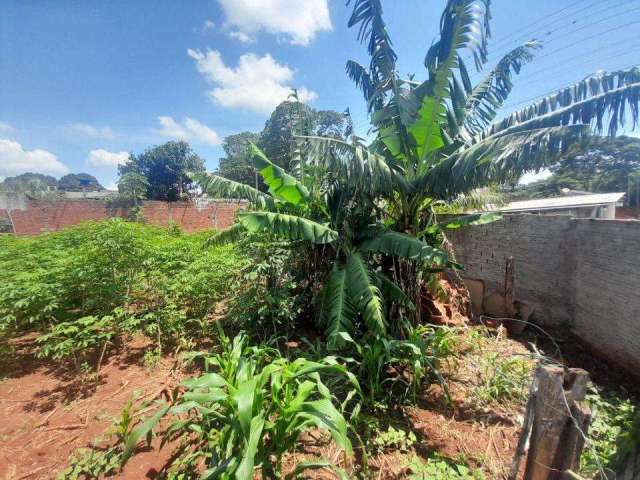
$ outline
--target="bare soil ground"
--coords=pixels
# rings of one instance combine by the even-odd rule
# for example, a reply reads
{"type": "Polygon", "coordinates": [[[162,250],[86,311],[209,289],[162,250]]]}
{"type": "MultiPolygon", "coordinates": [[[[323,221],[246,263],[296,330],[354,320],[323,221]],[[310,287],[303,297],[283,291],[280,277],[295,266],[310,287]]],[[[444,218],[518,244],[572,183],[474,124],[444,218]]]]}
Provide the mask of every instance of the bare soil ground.
{"type": "MultiPolygon", "coordinates": [[[[0,480],[50,479],[67,466],[72,453],[79,448],[103,447],[109,443],[108,430],[128,400],[135,397],[138,403],[165,396],[183,377],[172,358],[165,358],[153,370],[144,366],[143,357],[149,346],[144,340],[131,340],[107,359],[97,379],[81,381],[75,370],[60,367],[58,362],[50,362],[33,358],[34,336],[25,336],[16,343],[16,363],[8,367],[0,384],[0,480]]],[[[508,402],[504,404],[478,405],[474,398],[474,391],[482,381],[482,356],[494,350],[502,357],[525,356],[529,353],[523,345],[505,336],[484,331],[468,336],[476,327],[461,328],[457,341],[459,353],[443,368],[453,403],[446,403],[442,388],[435,383],[419,398],[418,407],[400,408],[393,414],[417,435],[417,443],[408,451],[385,451],[369,459],[370,472],[376,479],[406,478],[408,459],[416,455],[424,457],[434,450],[446,458],[482,468],[490,478],[501,478],[508,466],[516,445],[522,411],[521,403],[508,402]]],[[[130,479],[157,478],[172,454],[172,444],[159,448],[159,441],[155,439],[150,448],[143,448],[115,478],[130,479]]],[[[285,463],[293,465],[301,460],[322,457],[350,470],[341,453],[319,434],[305,436],[298,449],[285,463]]]]}
{"type": "MultiPolygon", "coordinates": [[[[4,379],[0,381],[0,480],[46,479],[55,478],[58,472],[67,466],[71,454],[79,447],[90,447],[103,436],[128,400],[135,395],[140,400],[159,396],[167,383],[177,383],[178,379],[172,367],[174,362],[168,357],[153,369],[145,368],[142,359],[149,344],[140,340],[132,340],[117,353],[111,356],[101,370],[97,379],[81,381],[75,371],[60,367],[59,362],[40,361],[32,356],[34,349],[34,336],[27,336],[16,342],[16,361],[2,372],[4,379]]],[[[133,458],[120,478],[133,479],[154,478],[169,457],[169,448],[143,452],[133,458]]]]}

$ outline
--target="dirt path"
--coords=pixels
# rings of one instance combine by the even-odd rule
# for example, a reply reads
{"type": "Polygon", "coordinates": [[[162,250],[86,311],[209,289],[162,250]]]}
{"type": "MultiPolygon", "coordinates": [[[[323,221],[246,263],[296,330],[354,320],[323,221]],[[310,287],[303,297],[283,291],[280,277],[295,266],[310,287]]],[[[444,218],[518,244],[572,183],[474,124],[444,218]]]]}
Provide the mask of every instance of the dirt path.
{"type": "MultiPolygon", "coordinates": [[[[71,454],[79,447],[90,447],[93,441],[102,437],[124,405],[134,394],[138,397],[153,397],[167,380],[172,361],[166,360],[153,369],[144,368],[142,358],[149,345],[142,341],[132,341],[121,350],[127,354],[113,354],[102,368],[98,380],[84,383],[79,382],[75,373],[59,368],[53,363],[39,361],[28,354],[21,352],[33,351],[32,338],[26,337],[17,342],[18,362],[0,383],[0,480],[46,479],[55,478],[58,472],[67,466],[71,454]]],[[[135,456],[119,478],[135,479],[153,478],[155,472],[161,469],[168,458],[168,452],[154,450],[135,456]]]]}

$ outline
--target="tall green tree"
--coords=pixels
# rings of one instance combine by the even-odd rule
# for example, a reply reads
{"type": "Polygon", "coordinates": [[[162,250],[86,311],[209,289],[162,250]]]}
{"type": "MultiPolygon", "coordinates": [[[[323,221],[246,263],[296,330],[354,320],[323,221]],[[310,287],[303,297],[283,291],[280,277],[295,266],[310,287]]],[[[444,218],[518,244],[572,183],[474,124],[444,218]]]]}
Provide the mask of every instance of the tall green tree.
{"type": "Polygon", "coordinates": [[[298,101],[293,93],[289,100],[285,101],[278,105],[267,121],[263,130],[260,134],[249,132],[243,132],[226,137],[223,142],[225,157],[220,159],[217,174],[223,177],[242,183],[251,185],[266,192],[266,186],[255,169],[249,153],[249,143],[256,143],[274,163],[286,169],[291,168],[292,156],[293,135],[317,135],[344,140],[352,134],[351,118],[347,111],[339,112],[332,110],[316,110],[298,101]]]}
{"type": "Polygon", "coordinates": [[[258,176],[250,157],[249,148],[251,143],[257,143],[261,135],[247,131],[225,137],[222,146],[225,152],[225,156],[219,160],[219,165],[216,173],[223,177],[258,188],[258,176]]]}
{"type": "Polygon", "coordinates": [[[131,172],[139,174],[145,177],[148,183],[148,187],[146,197],[150,199],[174,201],[186,198],[192,181],[187,172],[205,172],[205,161],[196,154],[185,141],[171,141],[162,145],[151,148],[138,155],[131,154],[126,163],[118,167],[118,171],[121,176],[131,172]]]}
{"type": "Polygon", "coordinates": [[[558,163],[550,167],[552,177],[527,186],[524,192],[536,197],[560,195],[564,189],[579,190],[593,192],[609,192],[620,191],[629,193],[629,201],[634,205],[636,200],[635,193],[637,189],[636,181],[640,173],[640,139],[626,136],[612,137],[593,136],[585,146],[574,146],[562,157],[558,163]]]}
{"type": "Polygon", "coordinates": [[[278,105],[267,121],[259,139],[258,145],[274,163],[286,169],[290,169],[292,165],[292,148],[294,135],[318,135],[345,140],[352,130],[350,116],[346,113],[341,113],[330,110],[315,110],[300,102],[294,96],[292,99],[285,101],[278,105]]]}

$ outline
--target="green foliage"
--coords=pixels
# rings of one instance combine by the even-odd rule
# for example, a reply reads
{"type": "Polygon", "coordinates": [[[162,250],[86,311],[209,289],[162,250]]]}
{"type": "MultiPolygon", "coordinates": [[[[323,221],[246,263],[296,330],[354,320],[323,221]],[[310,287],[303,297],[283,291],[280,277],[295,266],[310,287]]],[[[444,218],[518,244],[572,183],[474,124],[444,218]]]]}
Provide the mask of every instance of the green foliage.
{"type": "Polygon", "coordinates": [[[408,452],[417,441],[415,434],[411,431],[407,432],[407,431],[389,426],[386,431],[380,432],[376,435],[373,441],[373,449],[374,453],[384,452],[390,450],[398,450],[401,452],[408,452]]]}
{"type": "Polygon", "coordinates": [[[443,327],[438,328],[427,326],[413,327],[409,324],[405,324],[405,339],[391,339],[384,336],[370,337],[361,342],[356,342],[348,334],[342,333],[340,337],[354,352],[354,356],[351,360],[357,365],[357,371],[368,400],[372,406],[381,401],[385,401],[395,404],[409,399],[415,402],[425,382],[434,379],[441,383],[448,396],[448,391],[439,370],[441,362],[453,353],[451,342],[451,331],[443,327]]]}
{"type": "Polygon", "coordinates": [[[433,454],[425,461],[417,457],[413,457],[407,466],[411,473],[409,478],[413,480],[485,480],[486,478],[482,471],[478,470],[474,470],[461,463],[449,461],[435,454],[433,454]]]}
{"type": "Polygon", "coordinates": [[[283,455],[293,449],[301,433],[313,427],[327,430],[339,448],[350,454],[352,449],[347,432],[347,423],[341,411],[358,390],[357,382],[347,369],[329,357],[315,362],[301,358],[291,361],[280,356],[279,351],[271,348],[249,346],[245,335],[241,334],[230,341],[221,334],[221,353],[202,356],[206,370],[202,375],[182,382],[186,390],[171,408],[164,407],[132,433],[123,456],[123,462],[129,458],[137,443],[136,439],[143,439],[167,411],[180,417],[167,429],[168,438],[179,437],[192,446],[191,452],[198,451],[201,456],[207,459],[207,468],[203,475],[207,478],[221,478],[252,479],[255,467],[261,467],[263,478],[280,478],[283,455]],[[348,391],[345,402],[337,408],[336,394],[348,391]]]}
{"type": "Polygon", "coordinates": [[[299,102],[294,97],[294,101],[288,100],[278,105],[270,117],[261,133],[243,132],[225,137],[222,146],[225,152],[225,157],[221,158],[216,174],[227,179],[243,184],[250,185],[261,192],[266,190],[264,182],[258,174],[249,151],[250,143],[258,145],[275,164],[286,169],[290,169],[295,161],[291,151],[291,146],[293,135],[320,135],[343,139],[347,138],[351,135],[352,129],[350,115],[330,110],[315,110],[299,102]]]}
{"type": "Polygon", "coordinates": [[[131,154],[126,163],[118,166],[119,175],[123,176],[129,173],[136,173],[145,177],[148,184],[146,195],[148,199],[174,201],[184,199],[187,195],[192,182],[189,173],[204,172],[204,160],[194,153],[188,143],[183,141],[177,142],[172,141],[149,149],[138,155],[131,154]]]}
{"type": "Polygon", "coordinates": [[[182,234],[174,229],[163,229],[115,219],[96,223],[91,222],[62,231],[30,238],[0,237],[0,332],[5,338],[34,329],[44,332],[39,341],[41,355],[56,358],[74,357],[79,363],[107,342],[111,344],[122,334],[142,332],[157,342],[157,348],[178,344],[195,336],[202,336],[208,328],[206,319],[227,295],[245,261],[236,253],[232,245],[202,248],[208,232],[190,235],[182,234]]]}
{"type": "Polygon", "coordinates": [[[531,362],[526,359],[514,357],[504,358],[500,358],[498,353],[490,353],[482,358],[481,373],[481,383],[476,389],[474,394],[481,404],[492,404],[508,402],[515,402],[517,403],[525,401],[528,395],[532,366],[531,362]]]}
{"type": "Polygon", "coordinates": [[[611,390],[598,389],[592,386],[587,395],[587,400],[592,410],[592,419],[589,426],[588,439],[580,459],[580,474],[589,477],[597,473],[600,467],[605,468],[615,468],[618,463],[626,458],[626,454],[632,452],[639,442],[638,433],[637,417],[639,410],[636,403],[626,396],[611,390]],[[628,439],[635,439],[635,445],[628,445],[628,439]]]}
{"type": "Polygon", "coordinates": [[[118,180],[118,191],[121,197],[132,202],[134,205],[138,205],[140,201],[145,198],[150,187],[150,185],[145,176],[140,173],[133,171],[122,174],[118,180]]]}
{"type": "Polygon", "coordinates": [[[237,134],[226,136],[223,141],[222,146],[226,157],[220,158],[218,168],[216,172],[221,177],[243,184],[252,185],[257,189],[263,183],[259,179],[252,162],[249,152],[249,147],[250,143],[258,143],[260,135],[252,132],[242,132],[237,134]]]}
{"type": "Polygon", "coordinates": [[[629,192],[628,200],[632,205],[636,202],[635,193],[638,187],[636,179],[640,174],[640,139],[624,136],[614,138],[604,137],[592,137],[586,145],[572,148],[562,157],[558,163],[550,168],[553,174],[550,178],[536,182],[527,186],[521,193],[533,197],[541,197],[562,195],[564,189],[594,192],[629,192]]]}
{"type": "Polygon", "coordinates": [[[65,175],[58,180],[58,190],[71,192],[90,191],[97,191],[104,190],[104,188],[94,176],[87,173],[80,173],[76,174],[69,174],[65,175]]]}
{"type": "Polygon", "coordinates": [[[114,419],[111,427],[107,433],[113,440],[113,445],[104,449],[92,448],[80,448],[72,454],[68,467],[57,475],[57,480],[97,479],[115,473],[119,470],[125,445],[130,439],[138,422],[134,416],[136,412],[131,399],[122,408],[119,417],[114,419]]]}
{"type": "Polygon", "coordinates": [[[240,326],[249,330],[262,339],[274,335],[292,334],[298,323],[307,313],[310,300],[309,295],[301,286],[302,279],[300,274],[305,252],[293,245],[264,236],[250,235],[239,241],[238,246],[251,260],[240,273],[237,292],[230,298],[230,306],[227,318],[240,326]]]}
{"type": "Polygon", "coordinates": [[[37,341],[39,346],[38,356],[51,358],[56,360],[73,357],[77,367],[84,363],[87,356],[96,351],[101,347],[105,347],[117,335],[117,325],[113,316],[105,316],[101,317],[87,316],[73,321],[56,324],[46,333],[38,337],[37,341]]]}

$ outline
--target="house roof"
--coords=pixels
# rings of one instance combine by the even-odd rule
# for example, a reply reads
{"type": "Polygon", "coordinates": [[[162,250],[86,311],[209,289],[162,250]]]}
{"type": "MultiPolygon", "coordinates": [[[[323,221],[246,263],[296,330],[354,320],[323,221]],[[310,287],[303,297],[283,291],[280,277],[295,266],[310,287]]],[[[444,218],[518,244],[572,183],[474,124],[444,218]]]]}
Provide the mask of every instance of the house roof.
{"type": "Polygon", "coordinates": [[[511,202],[497,209],[502,212],[535,211],[545,210],[568,209],[576,207],[592,207],[614,203],[621,201],[625,194],[624,192],[616,192],[612,193],[602,193],[582,195],[555,197],[511,202]]]}

